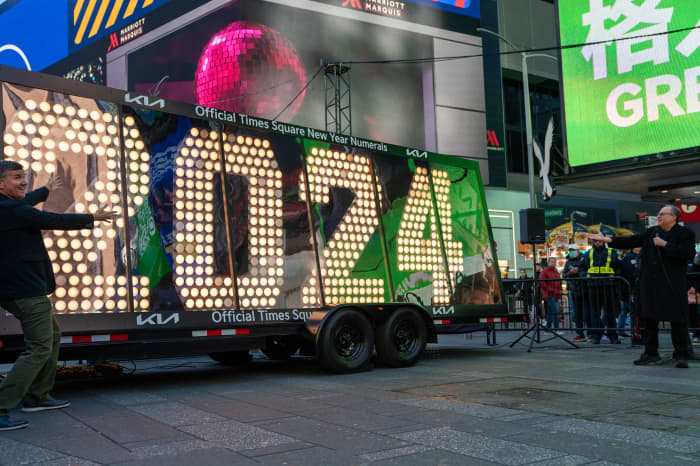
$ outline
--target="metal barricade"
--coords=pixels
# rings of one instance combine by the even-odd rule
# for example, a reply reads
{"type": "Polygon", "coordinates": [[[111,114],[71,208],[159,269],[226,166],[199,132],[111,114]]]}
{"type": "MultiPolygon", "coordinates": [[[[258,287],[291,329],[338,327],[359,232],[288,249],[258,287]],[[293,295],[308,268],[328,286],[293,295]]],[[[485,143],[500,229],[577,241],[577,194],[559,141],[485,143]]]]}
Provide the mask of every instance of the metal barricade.
{"type": "Polygon", "coordinates": [[[599,343],[604,333],[611,342],[616,342],[623,336],[632,336],[632,341],[639,341],[638,313],[636,307],[637,299],[627,280],[619,276],[602,276],[600,277],[583,277],[560,279],[527,279],[507,280],[508,286],[504,285],[506,301],[509,313],[516,314],[525,313],[528,317],[528,323],[533,323],[537,319],[548,328],[555,330],[577,332],[577,341],[586,338],[599,343]]]}
{"type": "MultiPolygon", "coordinates": [[[[621,276],[612,276],[548,279],[514,279],[504,280],[505,301],[511,314],[527,314],[527,320],[514,329],[521,330],[538,319],[544,325],[555,330],[577,333],[573,341],[580,341],[582,337],[589,341],[600,342],[605,335],[610,342],[619,341],[621,337],[630,338],[631,344],[639,344],[643,340],[640,329],[643,325],[639,317],[639,286],[633,286],[621,276]],[[554,298],[542,294],[543,288],[549,288],[546,293],[554,291],[554,298]]],[[[688,296],[688,325],[693,345],[700,345],[700,271],[688,272],[687,284],[688,296]]],[[[668,323],[662,323],[661,330],[670,330],[668,323]]],[[[510,329],[496,328],[496,330],[513,330],[512,325],[510,329]]],[[[695,270],[700,270],[700,266],[695,266],[695,270]]]]}

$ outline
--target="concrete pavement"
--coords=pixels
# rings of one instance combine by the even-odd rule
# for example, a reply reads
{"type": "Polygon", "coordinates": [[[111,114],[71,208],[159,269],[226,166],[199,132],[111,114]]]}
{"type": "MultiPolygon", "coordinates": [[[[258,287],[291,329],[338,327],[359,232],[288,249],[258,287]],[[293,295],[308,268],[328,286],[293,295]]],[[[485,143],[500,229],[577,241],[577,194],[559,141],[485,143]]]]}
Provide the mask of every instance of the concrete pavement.
{"type": "MultiPolygon", "coordinates": [[[[54,465],[141,464],[390,465],[610,465],[700,465],[700,363],[691,361],[690,369],[675,369],[669,358],[659,366],[637,367],[631,364],[641,350],[627,345],[583,345],[578,351],[553,341],[527,353],[524,347],[486,347],[483,336],[470,337],[442,336],[440,345],[431,345],[426,357],[417,366],[403,369],[376,368],[370,372],[340,376],[323,373],[314,359],[297,358],[285,363],[268,361],[258,354],[249,367],[227,368],[204,357],[136,362],[134,374],[113,378],[59,382],[55,396],[72,400],[70,409],[30,414],[13,411],[13,416],[29,419],[29,429],[0,433],[0,464],[49,464],[54,465]]],[[[516,334],[498,333],[499,344],[512,340],[516,334]]]]}

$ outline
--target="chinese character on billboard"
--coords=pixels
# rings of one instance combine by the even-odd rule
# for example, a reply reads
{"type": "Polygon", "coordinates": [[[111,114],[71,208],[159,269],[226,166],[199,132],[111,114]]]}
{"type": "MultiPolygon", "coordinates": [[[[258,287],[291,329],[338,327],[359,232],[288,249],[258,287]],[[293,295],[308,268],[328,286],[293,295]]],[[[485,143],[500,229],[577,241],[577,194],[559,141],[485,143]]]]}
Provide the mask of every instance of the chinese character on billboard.
{"type": "Polygon", "coordinates": [[[569,161],[572,167],[676,150],[700,145],[700,50],[700,10],[696,2],[684,0],[558,0],[562,76],[569,161]],[[591,45],[569,48],[565,46],[584,43],[591,45]]]}

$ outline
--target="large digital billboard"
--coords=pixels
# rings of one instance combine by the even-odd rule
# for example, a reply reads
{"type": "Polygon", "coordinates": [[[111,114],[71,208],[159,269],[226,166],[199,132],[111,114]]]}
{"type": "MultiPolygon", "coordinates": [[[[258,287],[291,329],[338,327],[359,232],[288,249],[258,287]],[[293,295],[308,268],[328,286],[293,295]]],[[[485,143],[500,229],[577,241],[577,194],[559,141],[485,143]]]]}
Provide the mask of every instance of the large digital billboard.
{"type": "Polygon", "coordinates": [[[594,164],[700,146],[700,15],[697,3],[685,0],[617,0],[613,1],[591,0],[558,0],[559,35],[561,44],[561,69],[569,162],[571,166],[594,164]],[[575,44],[590,44],[579,47],[575,44]]]}
{"type": "Polygon", "coordinates": [[[38,71],[68,56],[68,14],[66,0],[23,0],[7,4],[0,4],[0,64],[30,70],[38,71]]]}

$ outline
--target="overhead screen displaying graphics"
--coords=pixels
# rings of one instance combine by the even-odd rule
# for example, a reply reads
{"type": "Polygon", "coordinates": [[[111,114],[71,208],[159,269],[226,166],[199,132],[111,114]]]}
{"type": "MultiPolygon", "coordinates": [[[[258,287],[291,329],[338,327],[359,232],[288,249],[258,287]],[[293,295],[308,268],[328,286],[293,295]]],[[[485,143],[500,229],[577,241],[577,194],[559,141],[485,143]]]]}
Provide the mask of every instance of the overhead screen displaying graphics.
{"type": "Polygon", "coordinates": [[[370,139],[482,159],[483,170],[486,174],[486,122],[480,35],[476,30],[479,24],[480,2],[403,2],[400,17],[365,7],[399,2],[289,0],[260,0],[208,2],[189,9],[183,0],[173,0],[144,17],[143,33],[138,37],[108,50],[106,57],[106,85],[145,94],[317,128],[326,128],[326,100],[330,87],[320,65],[342,61],[349,67],[351,132],[343,125],[342,131],[370,139]],[[475,58],[434,63],[430,61],[387,64],[386,60],[395,60],[476,54],[475,58]],[[170,16],[171,9],[184,10],[180,16],[170,16]]]}
{"type": "Polygon", "coordinates": [[[700,12],[696,3],[684,0],[642,1],[558,0],[559,33],[562,46],[585,43],[595,44],[564,49],[560,53],[569,161],[574,167],[700,146],[700,25],[700,12]],[[648,36],[629,39],[635,36],[648,36]]]}
{"type": "MultiPolygon", "coordinates": [[[[127,38],[136,33],[143,24],[139,19],[148,13],[170,2],[172,0],[93,0],[89,1],[81,0],[68,0],[68,10],[70,17],[68,24],[69,38],[69,47],[72,52],[93,42],[110,33],[116,33],[120,40],[127,38]]],[[[56,3],[64,3],[64,0],[56,3]]]]}
{"type": "Polygon", "coordinates": [[[32,188],[44,185],[53,173],[60,177],[63,185],[51,193],[43,208],[59,212],[93,212],[101,205],[119,214],[113,224],[75,232],[45,231],[44,241],[55,268],[57,290],[51,298],[59,314],[80,314],[140,312],[219,312],[219,323],[288,321],[303,319],[315,308],[351,303],[378,303],[408,301],[433,306],[498,304],[502,303],[477,163],[357,138],[331,138],[330,133],[248,117],[238,113],[206,111],[203,107],[160,101],[158,112],[140,102],[129,106],[121,94],[105,90],[110,99],[95,99],[3,82],[3,158],[24,164],[32,188]]]}
{"type": "Polygon", "coordinates": [[[0,64],[30,70],[38,71],[68,56],[68,11],[67,0],[23,0],[0,9],[0,64]]]}
{"type": "MultiPolygon", "coordinates": [[[[431,37],[364,23],[361,28],[356,21],[324,15],[317,12],[263,1],[235,2],[134,51],[128,55],[128,88],[147,95],[157,86],[161,97],[274,119],[317,127],[324,128],[324,75],[319,75],[310,86],[302,90],[317,71],[321,60],[359,58],[374,60],[390,57],[429,56],[433,53],[431,37]],[[293,99],[293,104],[280,114],[293,99]]],[[[425,65],[417,64],[390,66],[376,65],[358,65],[351,70],[352,110],[353,133],[370,138],[417,147],[425,147],[423,76],[425,65]]]]}

